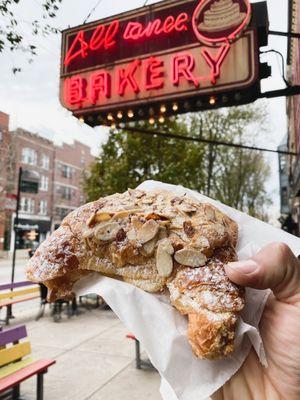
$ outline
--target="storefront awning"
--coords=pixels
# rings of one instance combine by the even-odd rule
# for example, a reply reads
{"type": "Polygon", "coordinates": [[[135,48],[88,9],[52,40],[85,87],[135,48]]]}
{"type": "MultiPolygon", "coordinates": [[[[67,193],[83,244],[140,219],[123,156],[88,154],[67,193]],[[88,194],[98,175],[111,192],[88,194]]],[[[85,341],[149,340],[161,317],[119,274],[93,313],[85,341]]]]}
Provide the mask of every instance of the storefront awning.
{"type": "Polygon", "coordinates": [[[51,221],[37,220],[36,220],[19,219],[19,222],[16,228],[23,231],[28,231],[35,230],[40,232],[45,233],[49,232],[51,229],[51,221]]]}

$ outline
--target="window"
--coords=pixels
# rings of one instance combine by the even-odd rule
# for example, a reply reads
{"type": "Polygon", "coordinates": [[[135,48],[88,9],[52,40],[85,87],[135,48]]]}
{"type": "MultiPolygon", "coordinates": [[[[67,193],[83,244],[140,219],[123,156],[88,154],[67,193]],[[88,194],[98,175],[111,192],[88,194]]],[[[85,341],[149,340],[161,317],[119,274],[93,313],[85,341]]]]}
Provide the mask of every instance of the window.
{"type": "Polygon", "coordinates": [[[61,191],[61,196],[62,198],[67,200],[71,200],[72,194],[72,189],[69,187],[62,186],[60,189],[61,191]]]}
{"type": "Polygon", "coordinates": [[[45,200],[41,200],[39,204],[39,214],[42,215],[47,215],[47,201],[45,200]]]}
{"type": "Polygon", "coordinates": [[[37,165],[37,153],[34,149],[28,148],[23,148],[22,151],[22,163],[32,165],[37,165]]]}
{"type": "Polygon", "coordinates": [[[41,163],[41,167],[46,170],[49,170],[50,162],[50,160],[48,156],[44,154],[42,156],[41,163]]]}
{"type": "Polygon", "coordinates": [[[72,210],[60,207],[56,208],[56,213],[57,215],[61,220],[65,218],[72,210]]]}
{"type": "Polygon", "coordinates": [[[49,178],[45,176],[41,176],[40,185],[40,190],[44,191],[48,191],[49,185],[49,178]]]}
{"type": "Polygon", "coordinates": [[[80,197],[80,204],[83,205],[86,201],[85,200],[85,196],[81,194],[80,197]]]}
{"type": "Polygon", "coordinates": [[[67,165],[63,164],[62,165],[62,177],[69,179],[73,178],[72,177],[73,171],[71,167],[67,165]]]}
{"type": "Polygon", "coordinates": [[[26,213],[30,214],[34,214],[35,212],[35,200],[28,198],[22,197],[20,203],[20,211],[26,213]]]}

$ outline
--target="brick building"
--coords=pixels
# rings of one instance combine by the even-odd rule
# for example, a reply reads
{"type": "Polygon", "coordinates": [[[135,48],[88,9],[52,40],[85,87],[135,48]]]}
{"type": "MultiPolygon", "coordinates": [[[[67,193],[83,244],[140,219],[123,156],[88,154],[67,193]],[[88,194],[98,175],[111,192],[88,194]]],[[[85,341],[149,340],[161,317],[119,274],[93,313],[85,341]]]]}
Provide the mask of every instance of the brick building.
{"type": "MultiPolygon", "coordinates": [[[[293,233],[300,234],[300,157],[289,157],[288,164],[288,182],[289,214],[285,216],[292,228],[288,229],[293,233]]],[[[288,97],[287,100],[288,129],[288,149],[292,152],[296,152],[300,153],[300,95],[288,97]]],[[[300,39],[289,39],[288,44],[288,54],[287,58],[288,66],[288,78],[291,85],[300,85],[300,39]]],[[[295,32],[300,32],[300,0],[289,0],[289,14],[288,31],[295,32]]]]}
{"type": "MultiPolygon", "coordinates": [[[[42,242],[51,231],[52,205],[53,179],[54,157],[55,152],[53,142],[40,136],[21,129],[11,132],[11,139],[14,144],[16,165],[15,163],[14,188],[14,193],[17,193],[18,172],[20,167],[25,171],[33,171],[39,174],[39,190],[37,194],[31,193],[21,193],[19,213],[19,220],[17,244],[20,248],[26,247],[26,234],[31,231],[35,231],[38,233],[37,240],[42,242]]],[[[14,212],[11,219],[11,226],[13,226],[15,214],[14,212]]],[[[10,248],[12,248],[14,237],[12,233],[10,248]]]]}
{"type": "Polygon", "coordinates": [[[0,172],[1,170],[0,177],[0,251],[4,249],[5,235],[5,224],[6,216],[5,212],[6,208],[7,182],[9,171],[7,167],[8,163],[9,143],[9,115],[2,112],[0,112],[0,172]]]}
{"type": "MultiPolygon", "coordinates": [[[[40,242],[44,240],[51,231],[58,227],[65,215],[85,203],[85,197],[81,188],[82,178],[94,158],[91,154],[89,147],[77,141],[70,145],[55,146],[53,142],[38,135],[19,128],[12,132],[8,131],[8,115],[0,113],[0,129],[3,137],[0,143],[0,150],[9,147],[9,149],[1,152],[5,156],[1,158],[3,166],[0,171],[0,190],[2,186],[12,197],[17,193],[18,175],[20,166],[25,171],[33,171],[39,175],[39,193],[21,193],[19,212],[19,220],[17,238],[17,248],[24,248],[30,245],[28,235],[33,230],[36,234],[36,240],[40,242]],[[10,157],[13,173],[8,176],[6,172],[8,154],[10,157]]],[[[14,210],[5,209],[6,192],[0,200],[0,250],[7,249],[12,250],[14,241],[14,227],[15,214],[14,210]]]]}
{"type": "Polygon", "coordinates": [[[54,229],[58,226],[63,218],[69,213],[80,205],[85,203],[85,197],[81,187],[82,178],[88,167],[94,159],[90,152],[90,148],[76,140],[73,145],[64,144],[61,146],[56,146],[55,151],[54,189],[53,196],[54,201],[53,216],[54,229]]]}

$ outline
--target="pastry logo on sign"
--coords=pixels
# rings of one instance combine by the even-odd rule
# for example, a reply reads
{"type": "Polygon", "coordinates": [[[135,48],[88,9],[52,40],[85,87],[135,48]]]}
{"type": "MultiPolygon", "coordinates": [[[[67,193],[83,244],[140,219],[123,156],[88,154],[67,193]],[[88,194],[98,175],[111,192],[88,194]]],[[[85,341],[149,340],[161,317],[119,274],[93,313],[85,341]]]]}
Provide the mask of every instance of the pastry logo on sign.
{"type": "Polygon", "coordinates": [[[200,0],[199,4],[195,10],[192,21],[194,33],[199,41],[208,46],[213,47],[220,47],[216,57],[212,57],[211,52],[207,49],[202,49],[202,54],[212,69],[211,78],[212,83],[215,84],[217,79],[220,75],[220,67],[224,60],[230,50],[230,43],[236,40],[249,23],[251,14],[251,6],[248,0],[200,0]]]}
{"type": "Polygon", "coordinates": [[[142,118],[141,106],[151,107],[157,105],[159,109],[168,101],[175,102],[206,95],[246,88],[254,84],[258,75],[258,55],[254,28],[247,29],[251,16],[251,6],[248,0],[180,0],[176,1],[166,0],[153,5],[63,31],[61,74],[61,101],[64,106],[80,116],[93,112],[108,113],[110,122],[116,118],[110,114],[115,108],[119,116],[129,113],[129,118],[136,116],[135,109],[142,118]]]}
{"type": "Polygon", "coordinates": [[[196,37],[202,42],[208,45],[223,44],[236,40],[243,30],[246,28],[250,21],[251,11],[251,6],[248,0],[201,0],[195,11],[193,18],[193,27],[196,37]]]}

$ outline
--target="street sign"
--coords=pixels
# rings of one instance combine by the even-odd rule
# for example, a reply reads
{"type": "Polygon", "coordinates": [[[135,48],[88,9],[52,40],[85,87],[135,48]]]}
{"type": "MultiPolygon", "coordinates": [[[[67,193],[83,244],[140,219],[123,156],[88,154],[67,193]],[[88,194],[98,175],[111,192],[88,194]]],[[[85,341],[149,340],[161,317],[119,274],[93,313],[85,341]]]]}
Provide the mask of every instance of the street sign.
{"type": "Polygon", "coordinates": [[[16,210],[17,200],[17,196],[15,194],[11,194],[7,193],[5,197],[5,207],[4,207],[6,211],[14,211],[16,210]]]}
{"type": "Polygon", "coordinates": [[[205,109],[216,105],[215,96],[222,95],[223,106],[229,105],[234,100],[239,104],[253,101],[259,94],[259,67],[257,30],[255,24],[251,24],[252,8],[249,0],[167,0],[156,4],[63,31],[60,91],[60,99],[63,106],[72,111],[77,118],[84,118],[89,125],[108,124],[125,121],[146,119],[154,115],[185,112],[197,109],[205,109]]]}

